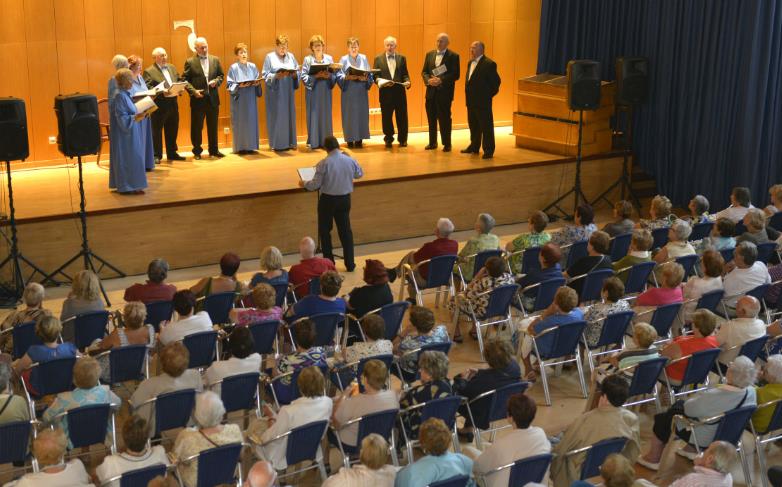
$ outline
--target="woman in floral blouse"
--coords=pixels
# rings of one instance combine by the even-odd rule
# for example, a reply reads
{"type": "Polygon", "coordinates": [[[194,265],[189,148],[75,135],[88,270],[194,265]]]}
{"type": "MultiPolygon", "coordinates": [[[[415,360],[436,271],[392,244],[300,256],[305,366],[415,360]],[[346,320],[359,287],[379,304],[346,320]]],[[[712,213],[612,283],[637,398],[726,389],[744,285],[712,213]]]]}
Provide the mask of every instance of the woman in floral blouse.
{"type": "Polygon", "coordinates": [[[561,247],[567,245],[584,240],[588,240],[592,233],[597,230],[594,220],[594,209],[590,206],[585,204],[577,206],[574,218],[574,224],[568,224],[557,232],[552,235],[551,241],[561,247]]]}
{"type": "Polygon", "coordinates": [[[457,305],[456,316],[456,329],[454,333],[454,340],[457,341],[461,335],[458,324],[458,314],[471,316],[471,310],[478,316],[484,316],[489,300],[489,291],[501,286],[515,283],[513,276],[508,272],[504,262],[500,257],[494,256],[486,260],[485,266],[477,272],[473,279],[462,292],[449,302],[449,309],[453,310],[457,305]]]}
{"type": "Polygon", "coordinates": [[[608,315],[624,311],[630,311],[630,307],[626,300],[621,299],[624,295],[625,289],[624,285],[620,279],[616,277],[610,277],[605,280],[602,287],[601,294],[602,301],[587,308],[584,315],[584,319],[587,323],[585,330],[585,336],[588,344],[591,348],[597,344],[603,329],[604,320],[608,315]]]}
{"type": "Polygon", "coordinates": [[[399,341],[395,344],[395,352],[400,358],[399,362],[400,366],[405,373],[413,375],[417,372],[418,366],[418,357],[414,354],[403,355],[407,352],[418,349],[425,345],[432,343],[444,343],[450,340],[446,327],[443,325],[436,326],[435,319],[433,312],[427,308],[416,306],[411,306],[409,314],[410,322],[415,330],[406,330],[401,333],[399,341]]]}
{"type": "Polygon", "coordinates": [[[474,265],[475,257],[471,257],[480,252],[488,250],[500,249],[500,241],[498,236],[491,233],[496,223],[494,218],[488,212],[479,214],[475,224],[476,235],[469,239],[468,241],[458,254],[459,258],[453,272],[459,273],[457,267],[461,267],[462,275],[466,283],[471,281],[475,272],[474,265]]]}
{"type": "MultiPolygon", "coordinates": [[[[400,409],[405,409],[435,399],[447,397],[452,395],[452,387],[447,377],[449,362],[447,355],[438,351],[426,351],[418,355],[418,366],[420,373],[420,384],[413,387],[404,393],[400,400],[400,409]]],[[[402,422],[409,438],[417,438],[421,419],[421,408],[402,415],[402,422]]]]}
{"type": "Polygon", "coordinates": [[[647,220],[645,218],[639,222],[639,227],[644,228],[650,231],[660,228],[670,227],[672,221],[671,216],[675,219],[675,215],[672,215],[672,203],[668,197],[661,195],[657,195],[652,199],[649,213],[651,218],[647,220]]]}
{"type": "Polygon", "coordinates": [[[551,240],[551,236],[544,231],[549,222],[547,215],[540,210],[531,212],[528,220],[529,232],[520,235],[506,245],[505,250],[510,253],[520,252],[510,258],[510,262],[513,273],[518,274],[522,273],[523,250],[535,247],[541,247],[551,240]]]}

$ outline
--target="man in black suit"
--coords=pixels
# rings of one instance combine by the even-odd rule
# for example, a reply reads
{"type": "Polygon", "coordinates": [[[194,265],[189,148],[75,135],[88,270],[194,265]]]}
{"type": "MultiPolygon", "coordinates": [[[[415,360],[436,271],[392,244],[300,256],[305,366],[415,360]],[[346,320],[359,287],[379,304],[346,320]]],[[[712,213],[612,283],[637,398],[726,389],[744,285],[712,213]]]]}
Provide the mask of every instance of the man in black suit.
{"type": "Polygon", "coordinates": [[[495,62],[484,55],[485,45],[480,41],[474,41],[470,47],[471,59],[468,63],[465,85],[466,101],[471,142],[469,146],[460,152],[478,154],[481,144],[483,148],[483,159],[492,159],[495,147],[492,106],[492,98],[498,93],[501,81],[497,71],[497,66],[495,62]]]}
{"type": "Polygon", "coordinates": [[[422,71],[422,76],[426,87],[425,104],[429,130],[429,143],[424,149],[433,150],[437,148],[437,124],[439,123],[443,152],[451,152],[451,142],[452,120],[451,107],[454,96],[455,83],[460,77],[460,68],[459,55],[448,49],[449,41],[448,34],[440,33],[437,37],[437,49],[427,53],[422,71]]]}
{"type": "Polygon", "coordinates": [[[379,69],[380,73],[376,79],[379,89],[379,96],[382,118],[382,126],[386,148],[391,148],[395,133],[392,117],[396,114],[399,147],[406,147],[408,134],[408,120],[406,91],[410,86],[410,80],[405,57],[396,53],[397,42],[394,37],[389,36],[384,40],[385,52],[374,59],[374,69],[379,69]]]}
{"type": "Polygon", "coordinates": [[[196,55],[188,59],[185,64],[183,79],[188,82],[187,89],[191,97],[190,101],[191,111],[191,136],[194,158],[200,161],[202,150],[202,131],[205,117],[207,126],[208,148],[210,156],[220,158],[225,156],[218,149],[218,137],[219,87],[225,77],[218,57],[208,54],[208,45],[205,38],[200,37],[195,40],[196,55]]]}
{"type": "MultiPolygon", "coordinates": [[[[179,118],[177,96],[163,92],[154,99],[159,109],[152,113],[151,120],[153,135],[153,142],[155,163],[159,163],[162,158],[163,135],[165,131],[165,142],[168,161],[181,161],[186,159],[177,153],[177,139],[179,118]]],[[[179,76],[174,66],[168,63],[167,54],[164,48],[158,47],[152,51],[154,63],[144,70],[143,77],[150,90],[164,81],[168,87],[179,81],[179,76]]]]}

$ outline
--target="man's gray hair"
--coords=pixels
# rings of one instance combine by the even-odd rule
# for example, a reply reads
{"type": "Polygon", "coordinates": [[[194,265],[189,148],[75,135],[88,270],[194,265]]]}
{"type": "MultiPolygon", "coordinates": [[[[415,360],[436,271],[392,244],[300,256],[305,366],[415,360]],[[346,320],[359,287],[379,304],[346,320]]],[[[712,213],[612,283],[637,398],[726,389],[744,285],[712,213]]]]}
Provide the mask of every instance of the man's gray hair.
{"type": "Polygon", "coordinates": [[[387,42],[392,42],[395,44],[397,44],[398,43],[396,38],[392,36],[387,36],[384,40],[384,44],[387,42]]]}
{"type": "Polygon", "coordinates": [[[4,393],[8,387],[10,381],[11,375],[11,368],[9,363],[4,361],[0,363],[0,393],[4,393]]]}
{"type": "Polygon", "coordinates": [[[700,215],[707,213],[710,207],[710,204],[708,200],[705,196],[698,194],[692,200],[695,205],[697,214],[700,215]]]}
{"type": "Polygon", "coordinates": [[[748,358],[742,355],[735,358],[728,368],[728,382],[729,384],[742,389],[752,386],[755,382],[757,375],[757,371],[754,362],[748,358]]]}
{"type": "Polygon", "coordinates": [[[776,384],[782,384],[782,355],[778,354],[775,354],[768,357],[767,362],[765,366],[765,373],[767,381],[776,384]]]}
{"type": "Polygon", "coordinates": [[[716,441],[711,443],[707,451],[711,456],[712,460],[710,465],[707,465],[708,468],[719,472],[725,474],[730,472],[736,460],[736,448],[728,442],[722,441],[716,441]]]}
{"type": "Polygon", "coordinates": [[[496,223],[495,219],[491,215],[487,213],[482,213],[478,215],[478,222],[481,229],[481,233],[489,233],[494,227],[496,223]]]}
{"type": "Polygon", "coordinates": [[[671,225],[670,229],[676,237],[676,241],[684,241],[688,238],[692,231],[691,225],[685,221],[680,219],[676,219],[671,225]]]}
{"type": "Polygon", "coordinates": [[[449,236],[453,233],[454,229],[454,224],[450,219],[446,218],[440,218],[437,222],[437,227],[438,233],[441,237],[445,237],[449,236]]]}
{"type": "Polygon", "coordinates": [[[743,241],[738,243],[736,247],[735,252],[742,257],[744,264],[748,266],[752,266],[757,259],[758,254],[757,247],[754,243],[747,241],[743,241]]]}
{"type": "Polygon", "coordinates": [[[118,70],[124,68],[128,68],[129,66],[128,58],[121,54],[117,54],[113,57],[111,62],[115,70],[118,70]]]}
{"type": "Polygon", "coordinates": [[[166,50],[162,47],[157,47],[152,50],[152,56],[155,57],[162,55],[167,54],[166,50]]]}
{"type": "Polygon", "coordinates": [[[39,306],[42,302],[44,298],[45,294],[45,289],[41,284],[34,282],[29,282],[25,287],[23,294],[23,300],[25,304],[29,307],[34,307],[39,306]]]}
{"type": "Polygon", "coordinates": [[[214,391],[206,391],[197,395],[196,399],[195,408],[193,416],[196,423],[200,428],[209,428],[214,427],[220,424],[225,413],[225,408],[221,399],[214,391]]]}
{"type": "Polygon", "coordinates": [[[197,37],[194,43],[195,44],[199,44],[199,43],[208,45],[208,43],[205,37],[197,37]]]}
{"type": "Polygon", "coordinates": [[[169,269],[169,265],[165,259],[161,258],[156,258],[149,263],[147,273],[148,277],[152,282],[157,283],[161,283],[167,278],[169,269]]]}

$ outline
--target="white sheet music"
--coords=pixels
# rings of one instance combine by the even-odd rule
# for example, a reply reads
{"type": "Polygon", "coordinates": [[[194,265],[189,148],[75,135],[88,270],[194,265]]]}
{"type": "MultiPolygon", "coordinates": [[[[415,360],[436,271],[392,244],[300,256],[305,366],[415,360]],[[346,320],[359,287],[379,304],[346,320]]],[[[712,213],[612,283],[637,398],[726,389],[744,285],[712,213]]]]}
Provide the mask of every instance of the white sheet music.
{"type": "Polygon", "coordinates": [[[303,168],[298,168],[297,171],[299,176],[302,181],[307,182],[311,181],[314,177],[315,173],[315,167],[305,167],[303,168]]]}

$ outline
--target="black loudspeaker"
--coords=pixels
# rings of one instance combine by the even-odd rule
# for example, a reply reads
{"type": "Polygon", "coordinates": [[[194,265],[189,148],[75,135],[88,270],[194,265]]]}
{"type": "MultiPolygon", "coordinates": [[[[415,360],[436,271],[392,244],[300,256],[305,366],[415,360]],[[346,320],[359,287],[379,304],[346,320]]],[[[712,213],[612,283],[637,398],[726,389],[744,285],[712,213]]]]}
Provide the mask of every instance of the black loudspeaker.
{"type": "Polygon", "coordinates": [[[616,59],[616,104],[621,105],[634,105],[642,103],[646,101],[648,94],[648,59],[641,57],[621,57],[616,59]]]}
{"type": "Polygon", "coordinates": [[[76,93],[68,95],[57,95],[54,107],[58,121],[58,134],[57,141],[59,151],[68,157],[82,156],[92,154],[97,154],[101,141],[98,111],[97,98],[93,95],[76,93]]]}
{"type": "Polygon", "coordinates": [[[567,101],[570,109],[574,111],[583,110],[595,110],[600,107],[601,89],[600,62],[588,60],[570,60],[567,66],[567,101]]]}
{"type": "Polygon", "coordinates": [[[13,161],[26,159],[29,155],[29,146],[25,108],[25,104],[23,100],[16,98],[8,97],[0,98],[0,161],[13,161]]]}

